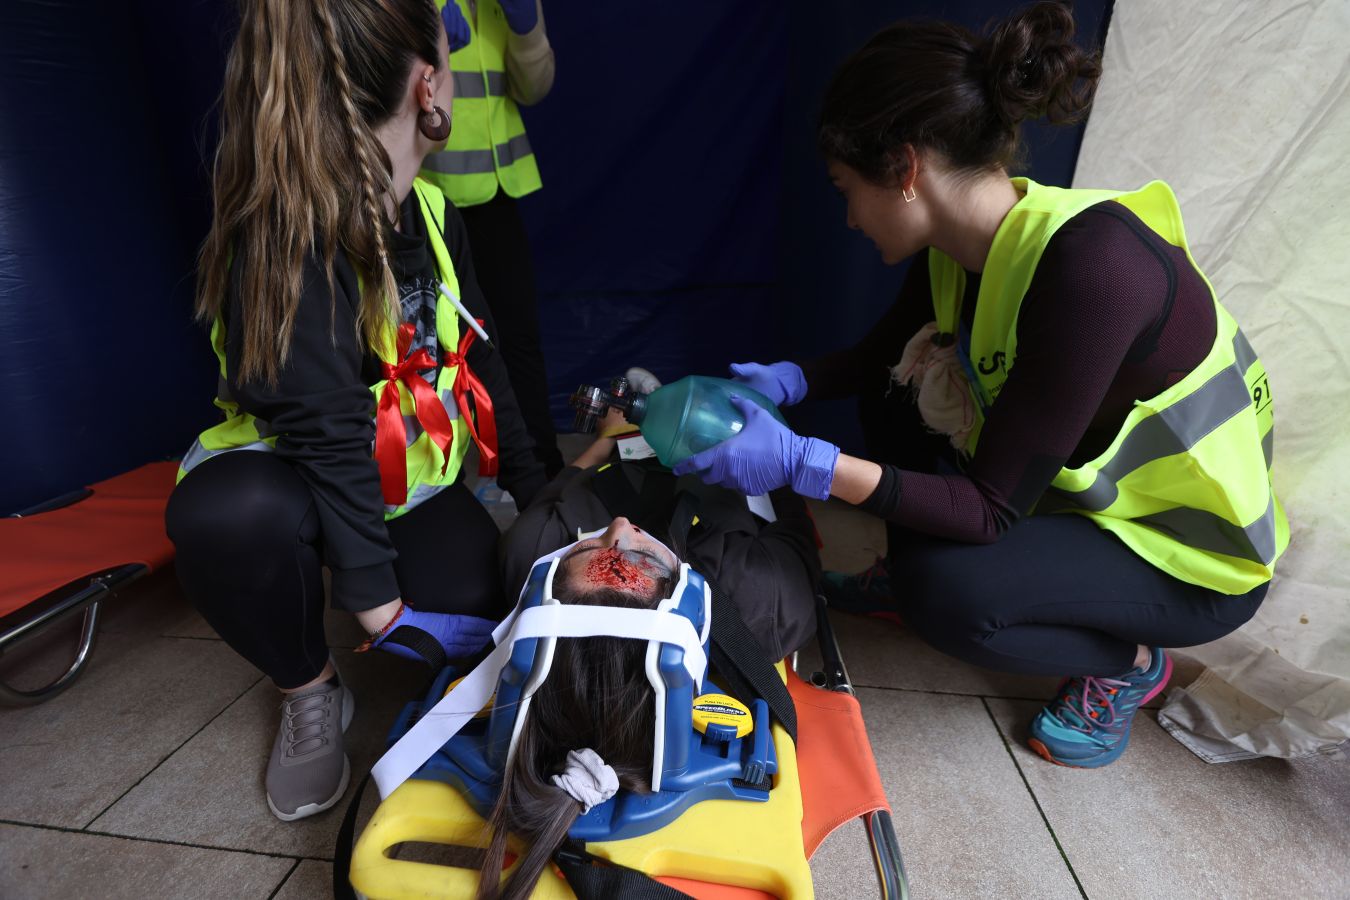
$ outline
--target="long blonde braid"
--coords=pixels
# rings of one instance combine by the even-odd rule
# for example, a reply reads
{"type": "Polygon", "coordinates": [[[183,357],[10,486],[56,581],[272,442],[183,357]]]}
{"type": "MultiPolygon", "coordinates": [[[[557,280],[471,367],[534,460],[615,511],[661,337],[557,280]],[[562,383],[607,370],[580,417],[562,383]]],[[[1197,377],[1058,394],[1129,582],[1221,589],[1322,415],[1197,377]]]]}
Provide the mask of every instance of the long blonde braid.
{"type": "MultiPolygon", "coordinates": [[[[383,225],[389,222],[381,197],[393,198],[392,176],[383,150],[370,128],[363,123],[355,105],[344,54],[338,40],[328,0],[315,0],[315,8],[332,61],[333,73],[361,172],[361,184],[368,216],[376,226],[372,231],[378,259],[366,261],[368,267],[377,273],[380,292],[390,305],[390,315],[396,315],[398,299],[397,286],[389,261],[383,225]]],[[[358,314],[357,328],[365,332],[364,316],[358,314]]],[[[367,332],[368,343],[373,347],[380,338],[367,332]]],[[[367,305],[363,303],[361,313],[365,312],[367,305]]]]}

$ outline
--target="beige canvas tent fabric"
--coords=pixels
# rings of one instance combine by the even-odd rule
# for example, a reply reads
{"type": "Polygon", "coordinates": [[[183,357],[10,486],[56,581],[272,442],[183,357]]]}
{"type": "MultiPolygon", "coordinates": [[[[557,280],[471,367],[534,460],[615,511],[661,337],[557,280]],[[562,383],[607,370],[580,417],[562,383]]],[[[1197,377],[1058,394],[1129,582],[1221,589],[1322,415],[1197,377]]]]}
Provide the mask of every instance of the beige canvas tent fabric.
{"type": "Polygon", "coordinates": [[[1218,642],[1184,651],[1207,666],[1197,682],[1172,689],[1159,719],[1174,736],[1204,758],[1217,762],[1260,755],[1291,757],[1336,750],[1350,735],[1350,62],[1350,1],[1177,3],[1172,0],[1118,0],[1104,51],[1104,71],[1075,174],[1076,187],[1133,188],[1157,177],[1171,183],[1180,201],[1194,255],[1266,364],[1276,402],[1275,485],[1291,521],[1292,542],[1259,615],[1242,630],[1218,642]]]}

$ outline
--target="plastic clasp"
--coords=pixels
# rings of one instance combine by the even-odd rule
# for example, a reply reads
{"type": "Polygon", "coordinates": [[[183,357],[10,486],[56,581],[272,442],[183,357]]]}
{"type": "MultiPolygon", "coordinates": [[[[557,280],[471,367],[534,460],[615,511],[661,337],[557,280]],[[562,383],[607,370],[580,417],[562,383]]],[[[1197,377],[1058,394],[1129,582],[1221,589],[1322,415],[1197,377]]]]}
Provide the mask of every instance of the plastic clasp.
{"type": "Polygon", "coordinates": [[[759,784],[765,780],[769,757],[771,734],[768,704],[762,699],[756,699],[753,704],[754,712],[754,737],[749,759],[746,761],[742,777],[744,781],[753,784],[759,784]]]}

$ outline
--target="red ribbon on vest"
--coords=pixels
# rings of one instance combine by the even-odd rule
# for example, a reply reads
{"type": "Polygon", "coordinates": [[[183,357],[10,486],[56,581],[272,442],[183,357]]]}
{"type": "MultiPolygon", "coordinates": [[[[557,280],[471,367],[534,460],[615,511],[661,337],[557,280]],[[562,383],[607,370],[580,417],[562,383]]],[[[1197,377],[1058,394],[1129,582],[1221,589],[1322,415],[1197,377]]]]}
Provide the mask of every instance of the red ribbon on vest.
{"type": "MultiPolygon", "coordinates": [[[[460,366],[452,389],[457,405],[480,455],[479,475],[496,476],[499,470],[498,439],[493,405],[490,395],[481,381],[468,365],[466,354],[477,336],[475,330],[469,329],[463,335],[457,352],[446,356],[444,360],[445,365],[460,366]],[[473,396],[473,409],[477,415],[470,414],[469,395],[473,396]]],[[[482,326],[483,320],[477,319],[478,324],[482,326]]]]}
{"type": "Polygon", "coordinates": [[[447,462],[454,435],[450,420],[434,388],[417,373],[422,370],[436,367],[437,362],[424,347],[409,356],[408,351],[415,333],[415,325],[405,322],[397,331],[397,366],[382,361],[382,372],[387,381],[382,391],[377,410],[375,456],[379,467],[384,501],[387,505],[400,506],[407,501],[406,427],[402,416],[400,383],[407,386],[413,397],[416,418],[423,429],[442,450],[447,462]]]}
{"type": "MultiPolygon", "coordinates": [[[[401,383],[411,391],[417,421],[443,453],[442,475],[447,468],[454,437],[453,426],[437,392],[418,372],[438,366],[435,358],[423,347],[408,356],[416,326],[405,322],[398,329],[396,357],[402,361],[396,365],[382,362],[382,373],[386,380],[377,409],[375,456],[379,468],[383,498],[387,505],[400,506],[407,502],[407,432],[401,409],[401,383]]],[[[497,437],[492,402],[480,379],[471,370],[463,356],[477,335],[471,330],[464,335],[457,353],[445,355],[443,365],[459,367],[452,390],[458,407],[480,452],[480,474],[495,475],[497,471],[497,437]],[[469,393],[473,395],[479,418],[477,429],[466,398],[469,393]]]]}

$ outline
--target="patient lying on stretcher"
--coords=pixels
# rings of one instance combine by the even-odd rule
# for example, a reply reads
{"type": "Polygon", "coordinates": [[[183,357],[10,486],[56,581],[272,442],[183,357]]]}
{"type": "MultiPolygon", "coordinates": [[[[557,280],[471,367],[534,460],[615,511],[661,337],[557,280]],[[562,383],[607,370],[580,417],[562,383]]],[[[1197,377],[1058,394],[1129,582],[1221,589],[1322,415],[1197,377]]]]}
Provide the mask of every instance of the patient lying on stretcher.
{"type": "MultiPolygon", "coordinates": [[[[598,463],[612,454],[613,441],[603,438],[537,496],[501,541],[507,591],[519,595],[537,559],[577,541],[560,560],[550,590],[560,602],[580,605],[649,608],[672,594],[682,561],[718,584],[760,642],[767,660],[781,660],[815,633],[814,595],[820,569],[813,524],[800,497],[787,491],[771,496],[777,521],[769,522],[750,512],[742,495],[674,478],[653,461],[598,463]],[[578,543],[577,534],[605,530],[578,543]]],[[[655,718],[653,689],[644,672],[647,642],[626,638],[586,637],[558,640],[548,677],[534,694],[490,822],[494,835],[484,861],[479,897],[526,897],[578,816],[619,789],[640,792],[651,790],[655,718]],[[529,847],[514,877],[497,892],[507,833],[514,833],[529,847]]]]}

